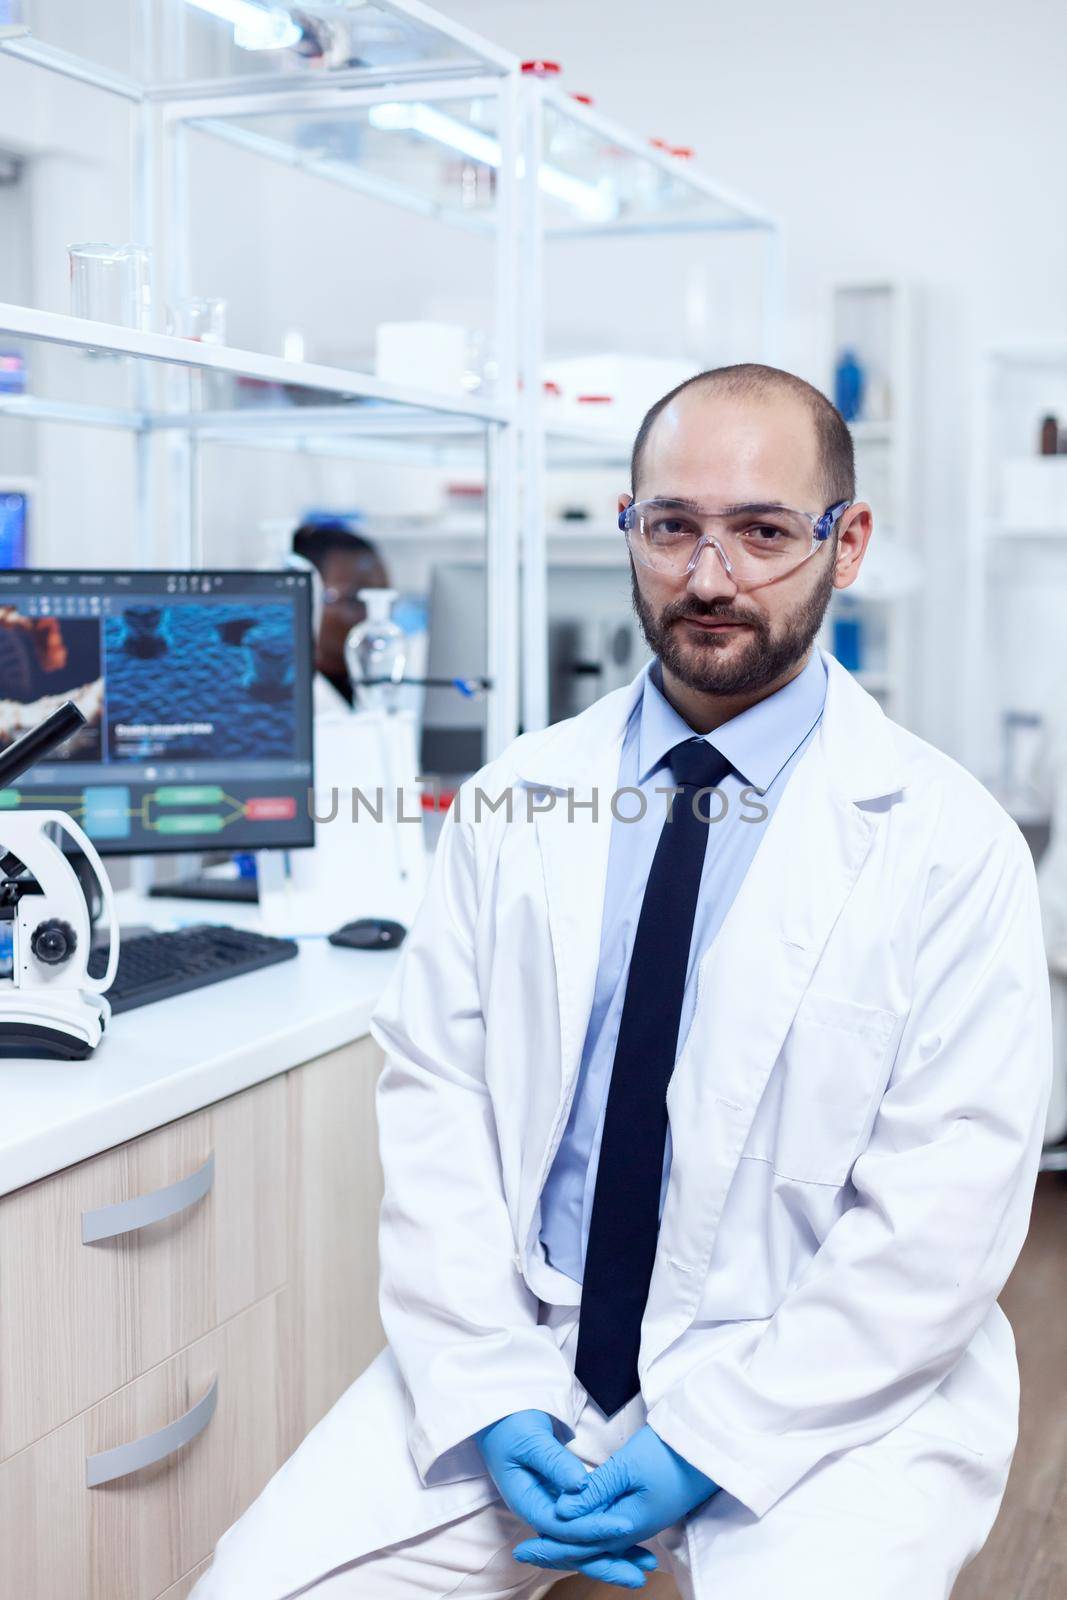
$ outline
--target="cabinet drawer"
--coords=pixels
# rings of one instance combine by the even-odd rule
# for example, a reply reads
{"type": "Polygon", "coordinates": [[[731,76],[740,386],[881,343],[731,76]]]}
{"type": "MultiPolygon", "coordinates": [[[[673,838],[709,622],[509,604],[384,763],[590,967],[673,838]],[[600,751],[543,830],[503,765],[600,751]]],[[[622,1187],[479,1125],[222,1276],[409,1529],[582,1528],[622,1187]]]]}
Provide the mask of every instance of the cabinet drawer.
{"type": "Polygon", "coordinates": [[[0,1461],[5,1459],[155,1366],[285,1282],[286,1269],[287,1165],[286,1084],[280,1076],[2,1198],[0,1211],[0,1461]]]}
{"type": "Polygon", "coordinates": [[[281,1357],[280,1322],[286,1290],[276,1292],[0,1466],[0,1546],[4,1550],[5,1592],[40,1600],[153,1600],[210,1555],[219,1536],[249,1505],[285,1458],[279,1416],[287,1377],[281,1357]],[[108,1479],[95,1488],[86,1485],[93,1476],[108,1479]]]}

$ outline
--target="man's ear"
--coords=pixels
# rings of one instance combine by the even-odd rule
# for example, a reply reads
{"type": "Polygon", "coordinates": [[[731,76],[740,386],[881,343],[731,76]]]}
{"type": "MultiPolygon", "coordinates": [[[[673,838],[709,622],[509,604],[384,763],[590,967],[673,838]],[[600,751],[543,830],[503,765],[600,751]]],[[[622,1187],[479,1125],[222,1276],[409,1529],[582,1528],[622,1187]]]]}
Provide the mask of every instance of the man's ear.
{"type": "Polygon", "coordinates": [[[838,531],[834,571],[834,587],[840,589],[848,588],[857,578],[867,546],[873,531],[873,516],[870,506],[865,502],[860,501],[855,503],[841,518],[838,531]]]}

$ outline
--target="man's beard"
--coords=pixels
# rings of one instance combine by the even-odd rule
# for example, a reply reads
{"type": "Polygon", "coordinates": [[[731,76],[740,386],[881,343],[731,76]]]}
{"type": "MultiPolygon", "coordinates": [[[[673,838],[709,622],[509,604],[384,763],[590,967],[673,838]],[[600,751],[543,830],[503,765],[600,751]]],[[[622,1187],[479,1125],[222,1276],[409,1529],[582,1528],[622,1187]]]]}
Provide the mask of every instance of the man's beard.
{"type": "Polygon", "coordinates": [[[781,631],[773,636],[766,617],[737,606],[734,599],[704,605],[690,595],[665,608],[656,616],[640,592],[631,557],[632,602],[648,646],[677,681],[698,692],[727,695],[757,692],[779,679],[804,656],[818,633],[833,591],[835,538],[829,551],[825,569],[812,593],[781,623],[781,631]],[[737,636],[729,635],[735,646],[727,660],[720,634],[687,630],[686,642],[679,640],[679,617],[727,619],[747,623],[751,631],[745,647],[737,650],[737,636]]]}

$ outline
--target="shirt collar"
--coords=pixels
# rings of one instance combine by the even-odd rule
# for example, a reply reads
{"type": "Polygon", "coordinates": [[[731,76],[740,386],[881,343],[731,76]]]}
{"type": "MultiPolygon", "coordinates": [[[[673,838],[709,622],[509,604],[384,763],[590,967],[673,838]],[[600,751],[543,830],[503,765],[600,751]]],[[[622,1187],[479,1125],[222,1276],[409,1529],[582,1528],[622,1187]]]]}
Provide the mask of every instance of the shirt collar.
{"type": "MultiPolygon", "coordinates": [[[[819,719],[824,705],[827,675],[818,650],[813,650],[805,668],[785,685],[704,736],[750,785],[765,792],[819,719]]],[[[677,742],[696,736],[696,732],[666,698],[658,685],[659,661],[654,657],[646,668],[639,705],[638,782],[643,782],[677,742]]]]}

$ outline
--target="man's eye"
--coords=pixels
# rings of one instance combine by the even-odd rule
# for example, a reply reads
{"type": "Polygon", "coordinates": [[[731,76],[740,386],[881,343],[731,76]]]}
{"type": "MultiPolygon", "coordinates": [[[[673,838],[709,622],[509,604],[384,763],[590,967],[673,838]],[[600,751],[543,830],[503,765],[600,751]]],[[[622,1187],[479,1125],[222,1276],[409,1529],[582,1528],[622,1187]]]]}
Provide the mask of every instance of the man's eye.
{"type": "Polygon", "coordinates": [[[668,540],[683,537],[693,531],[691,524],[681,518],[673,517],[662,517],[652,521],[649,530],[653,538],[668,540]]]}
{"type": "Polygon", "coordinates": [[[773,525],[765,524],[751,526],[743,530],[743,537],[754,543],[771,544],[775,543],[782,544],[790,542],[795,536],[789,531],[773,525]]]}

